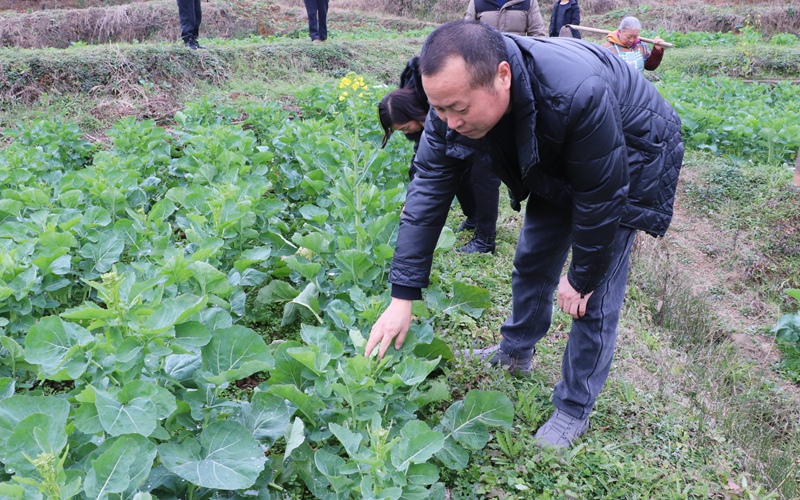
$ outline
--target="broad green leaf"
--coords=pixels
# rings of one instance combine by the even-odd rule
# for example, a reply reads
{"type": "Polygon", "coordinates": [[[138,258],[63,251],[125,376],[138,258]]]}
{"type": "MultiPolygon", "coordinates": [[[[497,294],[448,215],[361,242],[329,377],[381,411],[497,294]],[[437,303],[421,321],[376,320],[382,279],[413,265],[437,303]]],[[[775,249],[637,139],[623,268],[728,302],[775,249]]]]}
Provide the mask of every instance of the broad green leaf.
{"type": "Polygon", "coordinates": [[[301,259],[296,256],[287,256],[283,258],[283,262],[291,269],[299,273],[304,278],[307,280],[313,280],[323,266],[319,262],[309,262],[305,259],[301,259]]]}
{"type": "Polygon", "coordinates": [[[284,461],[290,457],[292,451],[296,449],[305,442],[305,427],[301,419],[295,418],[294,422],[292,425],[286,438],[286,447],[284,455],[284,461]]]}
{"type": "Polygon", "coordinates": [[[188,294],[174,298],[164,300],[159,306],[154,313],[145,320],[141,331],[150,334],[159,334],[171,328],[176,324],[184,322],[204,308],[208,300],[207,296],[199,296],[188,294]]]}
{"type": "Polygon", "coordinates": [[[228,284],[226,275],[208,263],[202,262],[193,262],[186,267],[192,273],[192,277],[200,286],[201,294],[212,293],[224,298],[229,295],[232,287],[228,284]]]}
{"type": "Polygon", "coordinates": [[[462,470],[467,466],[469,459],[469,453],[451,437],[445,439],[442,449],[436,453],[436,457],[448,468],[454,470],[462,470]]]}
{"type": "Polygon", "coordinates": [[[444,227],[441,232],[435,248],[436,251],[447,251],[451,250],[454,246],[456,241],[456,236],[454,232],[448,227],[444,227]]]}
{"type": "Polygon", "coordinates": [[[60,420],[51,415],[40,413],[34,413],[22,419],[7,440],[3,460],[7,468],[13,468],[22,476],[38,475],[36,468],[26,457],[35,458],[42,454],[48,454],[59,457],[67,443],[66,420],[60,420]]]}
{"type": "Polygon", "coordinates": [[[319,315],[320,311],[318,300],[319,291],[314,283],[310,281],[299,295],[286,304],[284,308],[284,315],[281,326],[286,326],[294,322],[298,314],[311,313],[317,320],[320,324],[324,322],[319,315]]]}
{"type": "Polygon", "coordinates": [[[302,324],[300,333],[303,340],[309,345],[318,347],[320,351],[327,354],[334,359],[341,357],[344,353],[344,349],[340,341],[325,327],[319,327],[302,324]]]}
{"type": "Polygon", "coordinates": [[[400,439],[396,446],[391,450],[391,460],[393,465],[400,471],[406,471],[411,464],[420,463],[424,463],[443,447],[444,441],[444,436],[439,432],[431,430],[424,422],[417,420],[411,420],[403,426],[400,432],[400,439]]]}
{"type": "Polygon", "coordinates": [[[345,283],[359,283],[359,279],[366,275],[368,270],[373,266],[372,262],[368,253],[364,251],[353,249],[348,249],[335,254],[335,260],[342,273],[335,279],[334,283],[338,285],[345,283]]]}
{"type": "Polygon", "coordinates": [[[428,344],[419,344],[415,346],[413,352],[416,356],[428,359],[433,359],[440,358],[448,362],[454,360],[454,355],[448,343],[439,338],[435,338],[428,344]]]}
{"type": "Polygon", "coordinates": [[[460,312],[475,318],[481,317],[482,311],[491,306],[491,295],[489,291],[480,287],[457,281],[453,285],[452,298],[447,298],[441,293],[431,293],[437,290],[430,290],[426,297],[427,306],[432,309],[441,311],[445,314],[450,315],[460,312]]]}
{"type": "Polygon", "coordinates": [[[247,488],[253,485],[264,467],[266,459],[258,443],[241,424],[230,421],[212,422],[203,430],[198,440],[189,439],[180,444],[163,444],[158,447],[158,455],[167,469],[193,484],[206,488],[225,490],[235,490],[247,488]]]}
{"type": "Polygon", "coordinates": [[[267,286],[260,289],[256,301],[262,303],[287,302],[298,296],[300,292],[295,289],[287,282],[279,280],[272,280],[267,286]]]}
{"type": "Polygon", "coordinates": [[[66,311],[60,314],[62,318],[79,321],[84,320],[93,320],[98,319],[102,320],[111,318],[120,315],[117,311],[102,308],[94,302],[86,302],[76,307],[67,309],[66,311]]]}
{"type": "Polygon", "coordinates": [[[786,288],[785,293],[799,301],[800,301],[800,289],[787,289],[786,288]]]}
{"type": "Polygon", "coordinates": [[[88,243],[81,248],[80,254],[91,261],[93,266],[92,269],[99,274],[105,273],[110,270],[113,265],[118,262],[124,249],[124,242],[115,236],[108,235],[108,237],[103,238],[97,243],[88,243]]]}
{"type": "Polygon", "coordinates": [[[329,215],[328,211],[315,205],[308,204],[301,207],[299,211],[303,218],[320,224],[324,224],[329,215]]]}
{"type": "Polygon", "coordinates": [[[250,402],[242,402],[239,420],[255,438],[261,441],[267,441],[271,444],[284,435],[290,423],[291,414],[284,398],[264,392],[254,392],[250,402]]]}
{"type": "Polygon", "coordinates": [[[15,395],[8,398],[0,400],[0,455],[4,450],[6,441],[18,426],[20,421],[30,415],[37,413],[45,414],[52,417],[54,422],[63,422],[65,426],[71,405],[65,399],[53,396],[35,396],[15,395]]]}
{"type": "Polygon", "coordinates": [[[463,401],[454,403],[446,412],[441,424],[451,432],[447,437],[451,437],[463,445],[474,450],[481,449],[490,438],[487,426],[502,427],[507,428],[511,426],[514,414],[514,407],[510,400],[503,394],[497,391],[483,391],[475,390],[469,392],[463,401]]]}
{"type": "MultiPolygon", "coordinates": [[[[5,500],[32,500],[34,499],[27,498],[25,489],[21,486],[8,483],[0,483],[0,499],[5,500]]],[[[41,495],[38,496],[41,498],[41,495]]]]}
{"type": "Polygon", "coordinates": [[[430,485],[435,483],[439,478],[439,469],[435,465],[427,463],[418,463],[410,465],[406,476],[410,484],[425,485],[430,485]]]}
{"type": "Polygon", "coordinates": [[[787,314],[781,317],[779,321],[773,330],[776,334],[776,339],[784,341],[794,343],[800,342],[800,312],[793,314],[787,314]]]}
{"type": "Polygon", "coordinates": [[[144,482],[150,471],[157,453],[156,446],[145,437],[138,435],[124,435],[104,441],[97,450],[90,455],[84,482],[84,491],[91,498],[106,498],[107,494],[116,493],[131,492],[144,482]]]}
{"type": "Polygon", "coordinates": [[[331,244],[334,238],[330,235],[319,232],[313,232],[302,236],[300,233],[295,233],[292,237],[292,242],[296,244],[299,247],[309,249],[313,254],[320,255],[331,253],[331,244]]]}
{"type": "Polygon", "coordinates": [[[343,426],[332,422],[329,427],[332,432],[343,446],[350,457],[355,457],[358,453],[361,441],[362,441],[362,435],[356,432],[354,432],[343,426]]]}
{"type": "Polygon", "coordinates": [[[74,357],[85,358],[81,348],[94,341],[94,336],[86,329],[74,323],[66,322],[55,316],[49,316],[43,318],[30,329],[25,341],[25,360],[30,363],[42,366],[48,376],[58,372],[68,360],[74,357]]]}
{"type": "Polygon", "coordinates": [[[325,353],[320,352],[316,346],[304,346],[287,349],[287,353],[313,372],[318,376],[322,376],[327,366],[331,360],[330,356],[325,353]]]}
{"type": "Polygon", "coordinates": [[[175,325],[175,343],[186,348],[193,347],[202,347],[206,345],[211,341],[212,335],[207,326],[202,323],[195,321],[188,321],[175,325]]]}
{"type": "Polygon", "coordinates": [[[310,395],[305,393],[293,385],[283,384],[278,385],[272,385],[266,391],[281,397],[289,401],[293,404],[313,423],[318,423],[319,417],[319,412],[326,409],[325,403],[317,396],[313,394],[310,395]]]}
{"type": "Polygon", "coordinates": [[[159,416],[156,405],[153,400],[159,393],[154,383],[145,381],[134,381],[121,390],[103,391],[95,388],[96,398],[95,403],[100,421],[105,431],[112,436],[117,436],[125,434],[139,434],[143,436],[150,436],[156,428],[159,416]]]}
{"type": "Polygon", "coordinates": [[[8,398],[14,395],[15,387],[15,380],[9,377],[0,378],[0,400],[8,398]]]}
{"type": "Polygon", "coordinates": [[[427,377],[439,364],[439,359],[429,360],[424,360],[417,357],[404,357],[402,361],[395,366],[393,370],[393,377],[398,377],[405,385],[412,386],[422,383],[427,377]]]}
{"type": "Polygon", "coordinates": [[[242,379],[260,371],[265,371],[274,367],[274,360],[267,345],[261,337],[254,331],[241,326],[234,326],[227,328],[212,331],[212,340],[202,348],[202,368],[207,374],[204,379],[218,386],[230,381],[242,379]]]}

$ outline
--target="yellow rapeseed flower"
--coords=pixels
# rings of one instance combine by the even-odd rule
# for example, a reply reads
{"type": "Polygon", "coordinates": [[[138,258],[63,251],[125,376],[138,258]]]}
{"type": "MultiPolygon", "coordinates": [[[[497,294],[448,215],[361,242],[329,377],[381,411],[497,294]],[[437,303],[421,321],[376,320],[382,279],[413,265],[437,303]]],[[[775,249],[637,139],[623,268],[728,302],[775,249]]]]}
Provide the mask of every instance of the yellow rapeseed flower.
{"type": "Polygon", "coordinates": [[[341,81],[341,82],[344,86],[348,86],[352,84],[352,80],[350,78],[346,77],[344,77],[341,81]]]}
{"type": "Polygon", "coordinates": [[[344,96],[340,96],[339,99],[339,101],[344,101],[345,97],[344,96]]]}

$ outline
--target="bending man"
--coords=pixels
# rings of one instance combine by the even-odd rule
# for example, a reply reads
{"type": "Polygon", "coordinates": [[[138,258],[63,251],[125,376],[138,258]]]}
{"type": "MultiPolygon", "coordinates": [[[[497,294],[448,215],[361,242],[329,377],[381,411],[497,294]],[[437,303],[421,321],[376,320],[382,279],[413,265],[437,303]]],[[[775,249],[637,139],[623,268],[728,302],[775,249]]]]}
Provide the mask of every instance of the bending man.
{"type": "Polygon", "coordinates": [[[610,370],[628,271],[629,254],[637,229],[661,237],[668,228],[683,154],[679,117],[652,85],[618,57],[602,47],[569,38],[526,38],[504,35],[483,23],[456,21],[438,27],[428,36],[419,58],[423,85],[432,106],[415,160],[417,175],[409,186],[389,279],[392,284],[392,301],[372,329],[365,353],[377,347],[379,356],[402,345],[411,321],[411,305],[428,283],[434,249],[458,183],[469,161],[491,168],[510,189],[517,204],[526,201],[526,213],[517,248],[512,277],[512,313],[501,328],[501,345],[474,352],[514,373],[530,373],[535,344],[549,331],[556,289],[558,306],[574,318],[562,364],[562,379],[556,385],[553,397],[555,412],[535,434],[541,445],[567,447],[588,428],[589,416],[610,370]],[[570,251],[572,256],[566,274],[561,274],[570,251]],[[572,61],[570,72],[563,71],[563,61],[572,61]]]}

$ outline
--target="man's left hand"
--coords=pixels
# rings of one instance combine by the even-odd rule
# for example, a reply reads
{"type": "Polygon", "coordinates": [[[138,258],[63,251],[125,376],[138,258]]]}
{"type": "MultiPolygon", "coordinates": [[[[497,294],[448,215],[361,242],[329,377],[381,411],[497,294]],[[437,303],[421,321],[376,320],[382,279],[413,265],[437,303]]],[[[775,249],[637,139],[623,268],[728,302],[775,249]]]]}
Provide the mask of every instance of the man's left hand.
{"type": "Polygon", "coordinates": [[[560,309],[571,316],[574,319],[578,319],[584,315],[586,311],[588,301],[592,294],[592,292],[582,295],[574,289],[567,279],[567,275],[564,275],[560,280],[558,288],[557,300],[557,304],[560,309]]]}

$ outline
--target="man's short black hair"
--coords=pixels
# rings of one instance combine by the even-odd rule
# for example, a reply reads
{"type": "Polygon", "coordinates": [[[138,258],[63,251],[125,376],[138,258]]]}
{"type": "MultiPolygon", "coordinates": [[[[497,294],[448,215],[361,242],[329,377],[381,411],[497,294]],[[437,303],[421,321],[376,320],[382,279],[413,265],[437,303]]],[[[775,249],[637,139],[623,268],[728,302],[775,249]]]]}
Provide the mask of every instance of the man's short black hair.
{"type": "Polygon", "coordinates": [[[487,24],[476,21],[460,20],[446,23],[436,28],[427,38],[422,48],[419,63],[422,76],[432,76],[438,74],[442,69],[449,58],[455,56],[461,57],[465,62],[471,77],[470,86],[474,88],[491,86],[497,73],[498,65],[504,61],[509,61],[504,38],[500,32],[487,24]]]}

